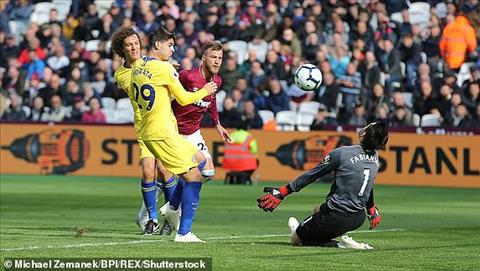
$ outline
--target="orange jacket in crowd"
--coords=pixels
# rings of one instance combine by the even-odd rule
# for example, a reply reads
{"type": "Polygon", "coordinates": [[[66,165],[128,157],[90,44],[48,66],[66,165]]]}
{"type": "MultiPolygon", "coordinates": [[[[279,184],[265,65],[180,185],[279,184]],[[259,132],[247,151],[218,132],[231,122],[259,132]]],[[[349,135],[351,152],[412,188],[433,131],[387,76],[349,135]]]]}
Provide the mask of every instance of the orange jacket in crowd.
{"type": "Polygon", "coordinates": [[[446,61],[450,69],[458,69],[465,61],[466,52],[471,53],[476,50],[477,44],[475,32],[473,28],[470,24],[467,18],[462,15],[456,17],[454,21],[450,23],[444,28],[440,42],[439,46],[441,55],[446,61]]]}

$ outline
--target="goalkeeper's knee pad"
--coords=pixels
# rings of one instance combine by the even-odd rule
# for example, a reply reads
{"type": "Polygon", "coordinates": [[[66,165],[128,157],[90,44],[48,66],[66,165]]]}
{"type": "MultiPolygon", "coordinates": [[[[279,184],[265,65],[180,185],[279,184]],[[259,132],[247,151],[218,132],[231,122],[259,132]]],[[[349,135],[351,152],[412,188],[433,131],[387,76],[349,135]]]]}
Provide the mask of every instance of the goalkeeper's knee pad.
{"type": "Polygon", "coordinates": [[[201,174],[204,178],[208,179],[212,178],[215,174],[215,170],[213,169],[205,169],[201,171],[201,174]]]}

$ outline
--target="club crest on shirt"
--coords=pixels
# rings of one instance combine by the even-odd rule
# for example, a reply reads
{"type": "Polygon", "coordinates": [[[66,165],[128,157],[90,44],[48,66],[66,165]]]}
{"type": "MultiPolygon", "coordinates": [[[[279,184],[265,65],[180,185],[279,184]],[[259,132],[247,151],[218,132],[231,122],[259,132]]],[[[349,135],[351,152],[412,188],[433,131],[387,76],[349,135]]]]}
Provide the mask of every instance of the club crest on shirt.
{"type": "Polygon", "coordinates": [[[173,76],[176,78],[180,77],[179,76],[179,74],[175,71],[173,71],[173,76]]]}

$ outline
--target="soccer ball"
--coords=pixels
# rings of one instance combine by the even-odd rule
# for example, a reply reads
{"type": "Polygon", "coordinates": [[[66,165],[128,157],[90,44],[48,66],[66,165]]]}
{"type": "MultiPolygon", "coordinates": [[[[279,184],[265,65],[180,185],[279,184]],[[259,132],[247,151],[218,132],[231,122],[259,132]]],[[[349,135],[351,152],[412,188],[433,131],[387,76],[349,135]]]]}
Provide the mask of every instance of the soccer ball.
{"type": "Polygon", "coordinates": [[[312,91],[318,88],[320,85],[322,81],[322,74],[319,68],[312,64],[304,64],[300,66],[299,66],[297,70],[295,71],[294,80],[295,84],[301,89],[307,91],[312,91]]]}

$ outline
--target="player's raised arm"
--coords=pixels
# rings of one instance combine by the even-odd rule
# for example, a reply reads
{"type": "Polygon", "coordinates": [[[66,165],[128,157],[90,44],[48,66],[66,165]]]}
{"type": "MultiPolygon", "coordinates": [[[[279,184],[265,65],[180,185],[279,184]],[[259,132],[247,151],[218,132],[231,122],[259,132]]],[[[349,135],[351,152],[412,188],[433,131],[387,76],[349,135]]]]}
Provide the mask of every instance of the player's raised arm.
{"type": "Polygon", "coordinates": [[[171,84],[169,85],[169,89],[172,94],[179,104],[183,106],[190,104],[199,100],[207,96],[216,92],[217,88],[216,84],[214,82],[210,82],[204,85],[199,91],[195,92],[187,92],[182,85],[176,74],[172,67],[173,72],[172,77],[171,84]]]}

